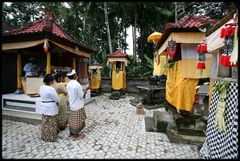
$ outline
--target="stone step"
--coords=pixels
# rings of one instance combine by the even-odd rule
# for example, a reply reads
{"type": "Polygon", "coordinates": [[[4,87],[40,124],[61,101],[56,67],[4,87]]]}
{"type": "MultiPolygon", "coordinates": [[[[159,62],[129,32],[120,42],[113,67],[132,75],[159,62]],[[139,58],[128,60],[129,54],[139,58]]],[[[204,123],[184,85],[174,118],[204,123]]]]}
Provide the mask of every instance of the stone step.
{"type": "Polygon", "coordinates": [[[155,128],[154,121],[152,117],[145,117],[145,130],[149,132],[154,132],[155,130],[155,128]]]}
{"type": "Polygon", "coordinates": [[[15,110],[11,109],[2,109],[2,118],[15,121],[23,122],[33,124],[39,124],[41,123],[42,115],[38,114],[34,112],[30,112],[22,111],[14,109],[15,110]]]}
{"type": "MultiPolygon", "coordinates": [[[[12,120],[17,121],[36,124],[41,122],[42,116],[39,112],[40,108],[40,104],[41,100],[40,97],[36,98],[32,98],[27,95],[21,94],[23,95],[9,94],[4,94],[6,95],[2,95],[2,117],[12,120]]],[[[87,98],[89,99],[85,99],[85,106],[89,105],[90,104],[95,101],[95,98],[87,98]]]]}
{"type": "Polygon", "coordinates": [[[205,136],[197,136],[189,135],[179,134],[176,129],[177,128],[168,127],[167,130],[167,134],[166,132],[168,139],[169,137],[169,141],[173,143],[188,144],[194,144],[196,145],[203,144],[206,138],[205,136]]]}
{"type": "Polygon", "coordinates": [[[154,111],[153,119],[154,121],[154,125],[157,131],[160,132],[166,133],[168,124],[175,124],[174,120],[172,116],[169,112],[163,111],[154,111]]]}

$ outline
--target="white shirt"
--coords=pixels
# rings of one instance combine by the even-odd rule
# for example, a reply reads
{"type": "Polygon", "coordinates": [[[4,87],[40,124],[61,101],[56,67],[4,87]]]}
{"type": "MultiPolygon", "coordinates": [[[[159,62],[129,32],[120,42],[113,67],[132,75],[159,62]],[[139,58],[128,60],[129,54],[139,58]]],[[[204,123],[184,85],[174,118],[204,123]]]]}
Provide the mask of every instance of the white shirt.
{"type": "Polygon", "coordinates": [[[84,97],[83,99],[84,94],[83,89],[79,82],[78,82],[75,80],[70,80],[68,83],[66,88],[68,93],[69,98],[69,102],[70,110],[75,111],[76,111],[84,107],[84,97]]]}
{"type": "Polygon", "coordinates": [[[36,76],[37,75],[36,71],[37,65],[35,65],[31,63],[27,63],[24,67],[24,69],[23,69],[25,72],[25,77],[30,76],[36,76]]]}
{"type": "Polygon", "coordinates": [[[59,102],[59,98],[56,91],[53,87],[46,85],[42,85],[40,88],[40,92],[41,102],[40,106],[41,110],[41,114],[53,116],[59,113],[58,112],[57,102],[59,102]]]}

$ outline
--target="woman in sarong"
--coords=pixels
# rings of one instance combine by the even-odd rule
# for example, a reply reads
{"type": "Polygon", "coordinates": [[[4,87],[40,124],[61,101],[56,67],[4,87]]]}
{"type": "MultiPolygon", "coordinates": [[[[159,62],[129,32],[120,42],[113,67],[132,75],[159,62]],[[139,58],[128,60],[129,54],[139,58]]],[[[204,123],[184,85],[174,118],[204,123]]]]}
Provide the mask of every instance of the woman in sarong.
{"type": "Polygon", "coordinates": [[[57,119],[58,109],[57,104],[59,101],[59,99],[56,90],[52,87],[50,86],[52,85],[54,81],[54,77],[50,74],[46,74],[43,80],[43,81],[45,84],[40,87],[40,92],[41,102],[40,106],[42,115],[42,122],[41,135],[41,139],[45,141],[54,141],[56,140],[58,136],[57,131],[58,127],[57,126],[57,119]]]}
{"type": "Polygon", "coordinates": [[[56,81],[54,85],[53,86],[56,90],[60,99],[59,103],[58,104],[58,116],[57,120],[58,128],[60,131],[65,129],[67,124],[68,118],[68,98],[66,88],[66,84],[64,80],[65,76],[64,73],[60,72],[56,75],[55,76],[55,81],[56,81]]]}

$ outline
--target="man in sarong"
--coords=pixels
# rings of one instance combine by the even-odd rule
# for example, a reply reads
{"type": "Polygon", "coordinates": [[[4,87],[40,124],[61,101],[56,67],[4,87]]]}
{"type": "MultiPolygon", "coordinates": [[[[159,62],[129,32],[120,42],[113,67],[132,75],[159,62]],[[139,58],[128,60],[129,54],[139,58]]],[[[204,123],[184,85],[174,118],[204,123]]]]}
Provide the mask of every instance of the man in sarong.
{"type": "Polygon", "coordinates": [[[84,108],[84,101],[85,95],[87,91],[84,91],[82,87],[78,81],[77,82],[78,76],[76,75],[76,71],[74,69],[69,73],[67,75],[70,80],[67,85],[67,90],[69,98],[69,104],[70,108],[68,122],[69,124],[70,136],[74,137],[73,138],[73,140],[78,140],[84,138],[85,136],[83,133],[79,134],[83,129],[85,127],[85,123],[86,115],[84,108]]]}

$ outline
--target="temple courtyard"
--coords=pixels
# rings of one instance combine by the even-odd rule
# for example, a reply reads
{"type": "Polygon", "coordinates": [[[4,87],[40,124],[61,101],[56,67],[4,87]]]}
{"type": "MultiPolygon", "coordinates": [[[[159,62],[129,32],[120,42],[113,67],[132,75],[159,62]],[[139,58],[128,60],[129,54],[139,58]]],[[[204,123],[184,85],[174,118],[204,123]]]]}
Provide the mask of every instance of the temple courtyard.
{"type": "MultiPolygon", "coordinates": [[[[157,132],[147,132],[145,129],[145,115],[136,115],[136,108],[130,104],[129,100],[134,98],[131,96],[127,96],[118,100],[109,100],[109,94],[103,94],[103,95],[95,97],[95,101],[85,106],[86,113],[87,115],[86,126],[84,130],[86,136],[83,140],[74,141],[69,136],[69,132],[68,128],[60,132],[56,142],[45,142],[40,139],[40,124],[36,125],[12,121],[6,119],[2,120],[2,155],[3,159],[10,158],[18,159],[23,158],[32,158],[39,159],[44,158],[73,159],[77,158],[78,159],[125,159],[129,158],[136,159],[170,159],[179,158],[194,159],[199,158],[197,148],[195,145],[170,143],[170,142],[166,134],[157,132]]],[[[151,111],[145,110],[146,114],[147,114],[151,111]]]]}

